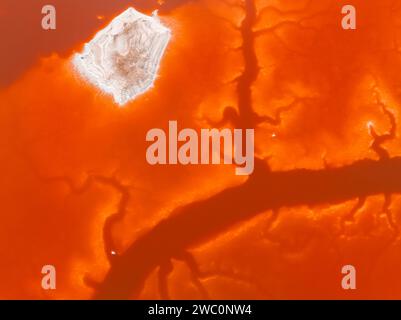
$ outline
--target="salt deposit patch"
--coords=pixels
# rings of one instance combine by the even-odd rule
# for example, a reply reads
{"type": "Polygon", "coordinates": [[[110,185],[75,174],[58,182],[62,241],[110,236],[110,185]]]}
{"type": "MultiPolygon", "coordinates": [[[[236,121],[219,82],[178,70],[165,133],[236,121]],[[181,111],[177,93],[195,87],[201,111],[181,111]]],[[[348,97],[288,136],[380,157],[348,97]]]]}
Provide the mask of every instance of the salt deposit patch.
{"type": "Polygon", "coordinates": [[[105,92],[112,95],[117,103],[122,106],[148,90],[152,87],[156,78],[160,63],[171,36],[170,30],[162,25],[156,14],[149,16],[142,14],[131,7],[114,19],[106,28],[98,32],[90,42],[86,44],[82,53],[74,54],[73,63],[80,74],[90,82],[105,92]]]}

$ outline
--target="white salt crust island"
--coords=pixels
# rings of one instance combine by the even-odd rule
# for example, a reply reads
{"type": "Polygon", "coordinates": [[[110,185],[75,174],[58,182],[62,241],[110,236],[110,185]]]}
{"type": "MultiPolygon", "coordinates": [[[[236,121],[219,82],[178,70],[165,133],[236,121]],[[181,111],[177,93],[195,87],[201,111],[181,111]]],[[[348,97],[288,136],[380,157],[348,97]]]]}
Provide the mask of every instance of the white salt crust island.
{"type": "Polygon", "coordinates": [[[156,78],[160,63],[171,37],[171,32],[167,27],[163,26],[155,13],[151,16],[144,15],[133,8],[129,8],[116,18],[105,28],[99,32],[95,36],[89,43],[85,44],[83,53],[73,55],[73,63],[78,72],[91,83],[103,91],[113,96],[116,103],[122,106],[147,90],[152,87],[156,78]]]}

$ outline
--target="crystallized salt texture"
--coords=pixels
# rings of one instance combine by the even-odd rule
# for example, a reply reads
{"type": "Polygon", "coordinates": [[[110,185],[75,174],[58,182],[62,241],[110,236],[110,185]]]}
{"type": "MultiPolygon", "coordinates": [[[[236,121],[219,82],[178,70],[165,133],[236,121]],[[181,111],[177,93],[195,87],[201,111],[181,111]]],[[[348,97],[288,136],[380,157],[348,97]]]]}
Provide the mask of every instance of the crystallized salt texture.
{"type": "Polygon", "coordinates": [[[123,105],[132,100],[152,87],[157,75],[160,63],[171,36],[170,30],[162,25],[156,14],[149,16],[140,13],[133,8],[129,8],[115,19],[104,29],[99,32],[90,42],[86,44],[82,53],[74,55],[73,62],[79,73],[90,82],[105,92],[111,94],[119,105],[123,105]]]}

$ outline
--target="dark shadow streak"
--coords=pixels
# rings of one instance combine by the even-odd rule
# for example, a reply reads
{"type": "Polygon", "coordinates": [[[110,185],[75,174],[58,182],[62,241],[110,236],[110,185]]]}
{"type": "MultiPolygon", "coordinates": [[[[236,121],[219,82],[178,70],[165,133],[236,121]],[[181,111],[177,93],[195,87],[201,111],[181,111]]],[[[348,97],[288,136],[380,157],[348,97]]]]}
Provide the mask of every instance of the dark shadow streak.
{"type": "Polygon", "coordinates": [[[317,171],[302,169],[283,172],[271,172],[262,160],[257,160],[254,174],[242,185],[227,189],[207,199],[195,202],[177,209],[167,218],[159,223],[152,229],[133,243],[127,250],[118,257],[109,270],[104,280],[96,289],[93,298],[98,299],[125,299],[139,295],[148,276],[156,267],[192,247],[214,238],[235,225],[250,219],[268,210],[277,210],[278,208],[304,205],[308,206],[339,203],[360,197],[366,197],[371,195],[401,193],[401,157],[378,160],[361,160],[350,165],[338,168],[329,168],[317,171]]]}

